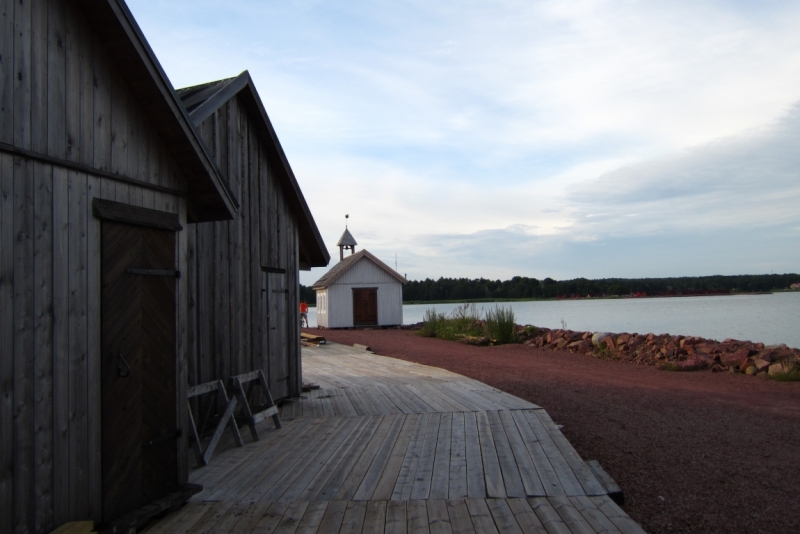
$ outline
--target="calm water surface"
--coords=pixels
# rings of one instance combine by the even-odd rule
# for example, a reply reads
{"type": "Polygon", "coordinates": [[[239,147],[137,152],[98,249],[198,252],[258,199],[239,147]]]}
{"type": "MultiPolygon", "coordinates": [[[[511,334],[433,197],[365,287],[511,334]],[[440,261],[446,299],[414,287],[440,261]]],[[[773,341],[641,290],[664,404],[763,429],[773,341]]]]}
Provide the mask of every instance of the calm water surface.
{"type": "MultiPolygon", "coordinates": [[[[692,335],[719,340],[730,338],[770,344],[784,343],[791,347],[800,347],[800,292],[765,295],[720,296],[669,298],[617,299],[516,302],[499,304],[512,307],[518,324],[529,324],[550,328],[561,328],[562,320],[573,330],[692,335]]],[[[449,313],[458,306],[454,304],[404,305],[404,324],[421,323],[426,309],[434,307],[440,312],[449,313]]],[[[312,325],[316,325],[316,309],[310,308],[309,319],[312,325]]],[[[478,310],[496,306],[492,303],[476,304],[478,310]]]]}

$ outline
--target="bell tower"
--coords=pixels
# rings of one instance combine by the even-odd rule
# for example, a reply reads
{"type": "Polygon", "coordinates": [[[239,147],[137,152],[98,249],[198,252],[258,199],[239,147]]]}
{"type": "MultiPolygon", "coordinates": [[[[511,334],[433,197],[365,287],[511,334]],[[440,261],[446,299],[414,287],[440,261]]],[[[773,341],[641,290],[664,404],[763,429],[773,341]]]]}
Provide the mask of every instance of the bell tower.
{"type": "Polygon", "coordinates": [[[349,219],[349,214],[345,214],[346,222],[346,228],[336,245],[340,248],[340,261],[344,259],[344,251],[349,249],[351,251],[351,255],[354,254],[357,243],[352,235],[349,231],[347,227],[347,219],[349,219]]]}

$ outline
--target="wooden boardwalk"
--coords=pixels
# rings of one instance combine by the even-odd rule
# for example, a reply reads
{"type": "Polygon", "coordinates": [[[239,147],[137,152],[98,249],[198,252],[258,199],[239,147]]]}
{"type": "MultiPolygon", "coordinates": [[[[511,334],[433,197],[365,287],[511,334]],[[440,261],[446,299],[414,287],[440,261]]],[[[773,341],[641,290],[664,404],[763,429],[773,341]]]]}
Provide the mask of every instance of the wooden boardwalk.
{"type": "Polygon", "coordinates": [[[544,533],[643,532],[606,494],[605,490],[544,410],[535,405],[452,372],[384,357],[337,344],[303,349],[303,379],[321,385],[304,399],[282,405],[283,428],[277,431],[266,422],[261,424],[262,440],[226,450],[215,457],[210,466],[193,470],[190,479],[206,488],[183,508],[150,527],[149,532],[261,532],[312,533],[345,532],[428,533],[539,532],[544,533]]]}

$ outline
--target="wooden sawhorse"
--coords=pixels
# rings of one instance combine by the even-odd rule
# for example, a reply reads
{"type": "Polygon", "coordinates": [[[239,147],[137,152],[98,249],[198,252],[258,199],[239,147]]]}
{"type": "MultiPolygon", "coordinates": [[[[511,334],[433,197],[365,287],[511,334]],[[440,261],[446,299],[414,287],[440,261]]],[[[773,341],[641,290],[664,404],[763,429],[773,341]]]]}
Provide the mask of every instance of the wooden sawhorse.
{"type": "Polygon", "coordinates": [[[191,435],[195,441],[194,448],[198,463],[202,465],[208,465],[215,449],[224,431],[226,425],[230,428],[236,442],[240,448],[244,445],[233,415],[238,402],[237,397],[228,398],[224,385],[221,380],[211,382],[190,387],[188,393],[188,399],[207,393],[216,393],[218,406],[223,410],[210,442],[203,452],[190,402],[188,408],[190,429],[191,435]]]}
{"type": "Polygon", "coordinates": [[[233,393],[238,400],[241,407],[242,413],[239,418],[249,426],[251,434],[254,440],[260,440],[256,428],[256,424],[271,416],[277,429],[281,429],[281,423],[278,413],[278,409],[275,405],[262,370],[259,369],[252,372],[235,376],[231,378],[233,393]],[[268,403],[260,408],[254,415],[247,400],[247,396],[244,390],[244,384],[249,383],[257,380],[268,403]]]}

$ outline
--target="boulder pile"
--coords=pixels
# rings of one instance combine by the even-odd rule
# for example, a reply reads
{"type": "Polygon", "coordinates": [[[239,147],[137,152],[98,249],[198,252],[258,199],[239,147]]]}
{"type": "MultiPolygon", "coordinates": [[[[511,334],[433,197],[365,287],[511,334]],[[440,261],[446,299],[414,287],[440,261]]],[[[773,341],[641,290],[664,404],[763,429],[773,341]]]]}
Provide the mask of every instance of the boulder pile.
{"type": "Polygon", "coordinates": [[[521,343],[546,350],[562,350],[642,365],[653,365],[665,370],[684,371],[707,370],[714,372],[725,371],[750,375],[772,375],[791,372],[800,368],[800,349],[790,348],[785,345],[774,345],[766,346],[762,343],[729,339],[720,342],[699,337],[628,333],[586,332],[517,326],[518,339],[521,343]]]}

